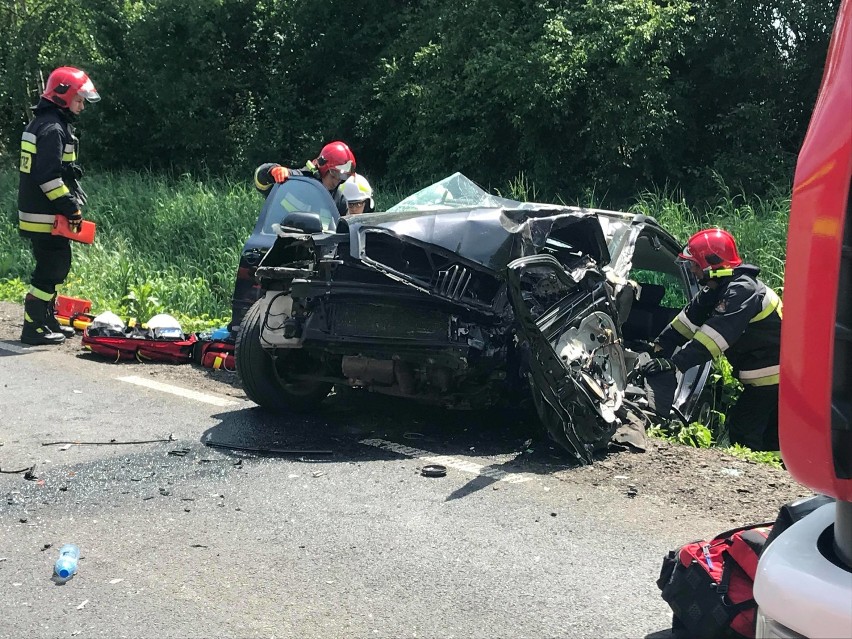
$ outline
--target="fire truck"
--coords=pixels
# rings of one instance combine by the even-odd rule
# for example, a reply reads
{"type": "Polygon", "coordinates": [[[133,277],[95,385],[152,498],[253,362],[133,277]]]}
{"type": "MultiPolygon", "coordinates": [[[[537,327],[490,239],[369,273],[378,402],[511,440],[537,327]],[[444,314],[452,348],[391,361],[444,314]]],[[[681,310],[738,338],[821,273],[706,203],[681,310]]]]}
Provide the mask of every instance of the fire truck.
{"type": "Polygon", "coordinates": [[[842,0],[833,33],[818,97],[796,167],[789,226],[784,296],[779,399],[779,435],[784,463],[793,477],[819,494],[835,498],[787,528],[766,549],[760,560],[753,593],[758,604],[756,631],[757,638],[852,637],[852,188],[852,0],[842,0]]]}

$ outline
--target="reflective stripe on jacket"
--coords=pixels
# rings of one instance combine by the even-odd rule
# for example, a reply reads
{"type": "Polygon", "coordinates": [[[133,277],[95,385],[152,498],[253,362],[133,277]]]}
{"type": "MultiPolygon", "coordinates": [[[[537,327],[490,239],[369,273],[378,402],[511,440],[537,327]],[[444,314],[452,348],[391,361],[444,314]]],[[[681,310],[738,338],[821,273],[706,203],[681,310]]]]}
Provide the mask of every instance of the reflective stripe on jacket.
{"type": "Polygon", "coordinates": [[[42,98],[35,110],[35,116],[22,133],[19,172],[18,214],[20,232],[25,235],[51,233],[55,215],[74,216],[81,207],[79,186],[75,178],[78,142],[63,110],[42,98]]]}
{"type": "Polygon", "coordinates": [[[782,302],[778,295],[757,278],[759,270],[756,266],[743,265],[734,269],[732,276],[722,279],[715,290],[705,286],[662,332],[657,341],[666,353],[671,353],[678,345],[683,348],[671,357],[676,366],[683,371],[725,354],[742,383],[757,386],[777,384],[779,376],[780,334],[782,315],[782,302]]]}

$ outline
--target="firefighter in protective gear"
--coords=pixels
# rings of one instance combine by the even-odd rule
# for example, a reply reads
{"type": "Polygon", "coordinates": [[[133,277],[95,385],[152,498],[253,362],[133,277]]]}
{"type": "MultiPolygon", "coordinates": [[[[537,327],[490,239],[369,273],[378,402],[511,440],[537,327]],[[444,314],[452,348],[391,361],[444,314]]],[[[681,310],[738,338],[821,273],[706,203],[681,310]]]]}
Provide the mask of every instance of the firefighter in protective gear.
{"type": "Polygon", "coordinates": [[[86,102],[98,102],[100,96],[86,73],[73,67],[59,67],[51,73],[38,103],[34,108],[34,116],[22,134],[18,202],[19,233],[30,240],[36,265],[31,277],[31,286],[25,300],[25,314],[21,341],[28,344],[58,344],[74,334],[74,328],[60,326],[55,316],[56,287],[65,281],[71,267],[71,248],[69,239],[51,234],[56,216],[66,216],[71,227],[79,227],[82,220],[81,210],[87,198],[78,182],[83,172],[77,163],[78,141],[71,123],[84,110],[86,102]]]}
{"type": "Polygon", "coordinates": [[[373,197],[373,190],[368,180],[363,175],[352,175],[339,187],[347,201],[348,213],[350,215],[373,212],[375,208],[373,197]]]}
{"type": "Polygon", "coordinates": [[[284,183],[290,175],[309,176],[321,181],[332,197],[341,216],[348,214],[346,200],[342,192],[337,187],[355,173],[356,163],[355,157],[348,145],[340,141],[334,141],[325,145],[315,159],[307,162],[303,169],[290,169],[275,163],[266,163],[257,168],[254,175],[255,186],[266,197],[275,183],[284,183]]]}
{"type": "Polygon", "coordinates": [[[758,278],[759,268],[742,262],[734,238],[726,231],[719,229],[705,229],[693,235],[679,257],[704,286],[655,340],[655,358],[640,369],[647,376],[684,371],[725,354],[745,390],[727,415],[731,442],[741,444],[755,450],[778,450],[777,417],[782,304],[778,295],[758,278]]]}

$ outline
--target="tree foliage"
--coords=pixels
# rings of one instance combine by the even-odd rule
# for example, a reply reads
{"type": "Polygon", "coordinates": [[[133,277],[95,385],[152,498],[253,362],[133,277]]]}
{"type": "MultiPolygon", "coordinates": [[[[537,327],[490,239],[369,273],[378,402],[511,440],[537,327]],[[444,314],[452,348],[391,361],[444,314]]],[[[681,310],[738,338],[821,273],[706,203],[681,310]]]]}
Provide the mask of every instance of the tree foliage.
{"type": "Polygon", "coordinates": [[[789,179],[819,83],[838,0],[583,0],[358,0],[345,6],[300,0],[8,0],[0,9],[0,36],[6,45],[0,52],[0,151],[4,163],[14,164],[20,130],[49,70],[65,63],[89,70],[104,99],[82,116],[86,162],[115,168],[249,174],[256,162],[272,160],[298,164],[313,156],[324,141],[338,137],[349,142],[370,178],[417,185],[459,169],[484,184],[504,185],[523,174],[546,196],[573,200],[589,188],[615,199],[649,188],[674,185],[697,197],[719,180],[757,194],[789,179]]]}

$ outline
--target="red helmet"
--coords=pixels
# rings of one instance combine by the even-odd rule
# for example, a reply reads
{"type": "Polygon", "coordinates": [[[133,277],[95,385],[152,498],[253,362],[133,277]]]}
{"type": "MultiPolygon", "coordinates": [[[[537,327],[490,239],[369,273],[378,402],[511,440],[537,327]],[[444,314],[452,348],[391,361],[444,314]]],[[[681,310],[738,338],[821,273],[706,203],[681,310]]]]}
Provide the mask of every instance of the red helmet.
{"type": "Polygon", "coordinates": [[[736,243],[732,235],[723,229],[705,229],[694,234],[688,241],[687,245],[679,255],[680,259],[692,261],[705,271],[714,271],[722,269],[730,269],[740,266],[742,262],[737,250],[736,243]]]}
{"type": "Polygon", "coordinates": [[[330,169],[335,169],[340,172],[341,179],[345,180],[355,173],[356,163],[355,157],[348,145],[340,141],[334,141],[327,144],[322,148],[320,153],[315,162],[319,170],[321,177],[324,177],[330,169]]]}
{"type": "Polygon", "coordinates": [[[47,81],[42,97],[62,107],[68,107],[73,96],[78,94],[90,102],[99,102],[100,97],[92,82],[86,73],[74,67],[59,67],[52,72],[47,81]]]}

